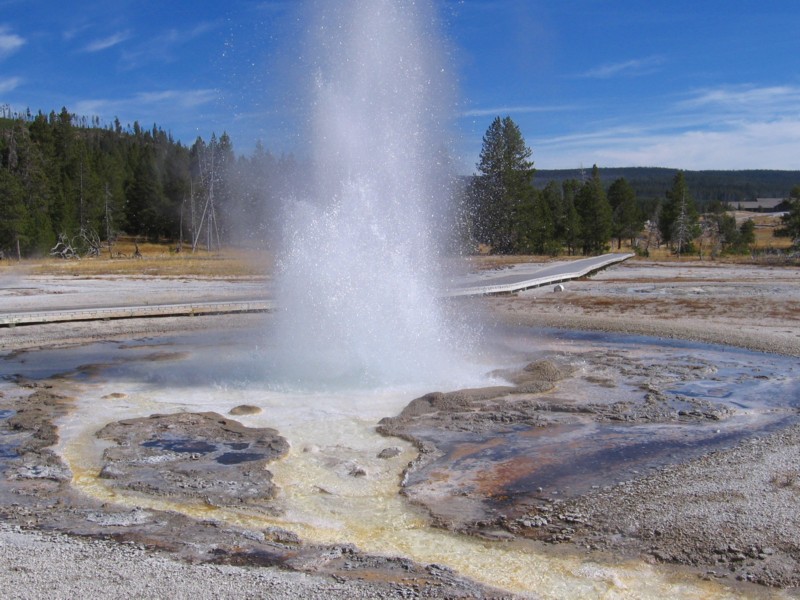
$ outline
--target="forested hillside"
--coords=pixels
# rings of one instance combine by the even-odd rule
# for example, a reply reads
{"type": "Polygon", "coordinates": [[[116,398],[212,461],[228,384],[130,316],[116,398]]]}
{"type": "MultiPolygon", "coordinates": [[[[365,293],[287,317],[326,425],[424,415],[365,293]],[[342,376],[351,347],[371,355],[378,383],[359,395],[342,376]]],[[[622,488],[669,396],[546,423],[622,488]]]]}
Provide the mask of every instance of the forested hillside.
{"type": "MultiPolygon", "coordinates": [[[[696,201],[701,208],[714,200],[733,204],[758,198],[789,198],[791,189],[800,182],[800,171],[756,170],[723,171],[706,170],[704,171],[683,171],[686,181],[696,201]]],[[[661,198],[671,186],[677,169],[651,167],[643,168],[603,168],[601,174],[601,181],[607,186],[617,179],[622,178],[629,182],[640,199],[650,199],[661,198]]],[[[585,180],[590,174],[591,170],[572,169],[568,170],[536,170],[533,185],[542,190],[551,180],[560,183],[570,180],[585,180]]]]}
{"type": "Polygon", "coordinates": [[[146,130],[137,123],[124,130],[118,121],[108,127],[101,127],[97,119],[90,123],[63,110],[59,113],[28,115],[24,118],[0,120],[0,251],[16,256],[46,255],[62,237],[83,253],[97,251],[101,244],[123,232],[141,239],[169,239],[186,248],[195,244],[212,247],[223,243],[264,242],[277,199],[295,175],[296,166],[292,157],[276,158],[259,145],[250,157],[237,157],[228,134],[204,140],[198,137],[191,147],[184,146],[156,125],[146,130]]]}

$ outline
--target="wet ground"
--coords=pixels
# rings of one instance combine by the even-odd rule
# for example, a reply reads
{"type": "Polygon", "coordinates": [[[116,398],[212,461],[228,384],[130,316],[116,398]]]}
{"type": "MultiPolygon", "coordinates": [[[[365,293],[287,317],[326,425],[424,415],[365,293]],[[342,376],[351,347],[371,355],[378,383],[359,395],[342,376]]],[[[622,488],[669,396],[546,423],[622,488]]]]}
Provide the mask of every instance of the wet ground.
{"type": "MultiPolygon", "coordinates": [[[[0,399],[0,464],[6,481],[0,488],[0,510],[7,520],[85,534],[135,540],[200,560],[283,565],[304,570],[389,580],[394,569],[445,595],[492,595],[490,589],[471,583],[445,568],[436,570],[406,559],[383,559],[346,546],[307,544],[288,526],[221,526],[215,510],[242,507],[280,519],[293,513],[292,500],[273,481],[300,429],[311,429],[310,440],[293,452],[331,482],[311,482],[323,505],[338,496],[355,508],[354,489],[397,472],[407,502],[422,508],[434,525],[496,540],[524,539],[614,549],[610,540],[620,532],[599,530],[599,520],[567,505],[618,489],[715,451],[732,448],[744,440],[790,429],[798,420],[797,360],[717,346],[626,336],[503,327],[487,352],[507,367],[495,371],[492,386],[424,395],[403,407],[407,401],[371,406],[359,417],[376,424],[382,414],[381,432],[414,442],[420,454],[402,473],[408,453],[391,438],[379,442],[350,439],[338,408],[320,403],[279,409],[294,400],[291,394],[266,388],[254,339],[240,332],[216,335],[196,334],[9,354],[2,360],[6,376],[0,399]],[[92,486],[102,486],[102,494],[93,496],[92,486]]],[[[797,585],[791,574],[798,559],[797,547],[788,542],[770,547],[762,562],[789,565],[773,583],[797,585]]],[[[658,560],[684,562],[679,556],[663,553],[658,560]]]]}
{"type": "MultiPolygon", "coordinates": [[[[652,471],[734,445],[744,439],[784,428],[799,421],[800,393],[796,360],[718,346],[643,338],[540,330],[533,333],[546,360],[552,371],[566,373],[552,390],[529,394],[523,387],[487,394],[473,390],[449,393],[437,399],[436,405],[423,413],[412,404],[400,416],[382,420],[383,431],[415,440],[426,452],[406,478],[405,494],[425,504],[448,526],[479,529],[479,524],[517,517],[531,502],[572,497],[632,479],[652,471]],[[473,505],[478,498],[483,499],[483,510],[464,510],[464,504],[473,505]],[[437,512],[438,505],[453,517],[437,512]],[[580,351],[570,346],[577,341],[580,351]]],[[[508,346],[519,344],[518,331],[506,336],[508,346]]]]}
{"type": "Polygon", "coordinates": [[[103,464],[99,476],[116,489],[129,490],[152,496],[164,496],[186,500],[201,500],[209,506],[224,506],[263,503],[277,495],[268,464],[287,454],[289,443],[273,429],[244,427],[238,422],[213,412],[205,413],[179,413],[113,422],[96,433],[97,438],[116,443],[103,451],[103,464]]]}
{"type": "Polygon", "coordinates": [[[275,430],[245,427],[219,414],[182,412],[112,422],[96,433],[104,448],[101,471],[87,472],[85,466],[65,459],[51,450],[59,443],[52,422],[69,420],[80,400],[62,393],[71,386],[62,376],[28,379],[16,376],[17,386],[2,385],[0,430],[6,451],[0,459],[0,520],[30,528],[59,531],[90,538],[109,539],[154,551],[165,551],[191,562],[275,567],[333,577],[337,581],[369,582],[371,591],[382,597],[502,598],[508,594],[468,580],[444,566],[420,564],[405,558],[367,554],[348,544],[313,544],[280,527],[266,526],[259,518],[239,526],[226,520],[221,509],[245,505],[269,513],[275,490],[269,465],[286,453],[287,443],[275,430]],[[105,483],[106,495],[98,498],[79,483],[84,479],[105,483]]]}

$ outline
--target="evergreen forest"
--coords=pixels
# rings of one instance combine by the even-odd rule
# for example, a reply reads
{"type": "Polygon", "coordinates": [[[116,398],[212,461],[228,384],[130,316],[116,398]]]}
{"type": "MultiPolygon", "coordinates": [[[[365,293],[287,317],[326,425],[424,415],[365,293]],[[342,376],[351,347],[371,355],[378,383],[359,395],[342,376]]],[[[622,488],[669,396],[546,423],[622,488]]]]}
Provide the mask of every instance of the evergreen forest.
{"type": "Polygon", "coordinates": [[[39,114],[0,120],[0,252],[13,257],[40,256],[67,247],[77,255],[96,254],[104,247],[111,253],[115,237],[123,233],[139,240],[168,240],[175,243],[175,249],[218,248],[223,244],[264,245],[269,235],[270,219],[299,167],[292,156],[274,157],[259,144],[250,156],[237,156],[228,134],[212,135],[208,141],[199,137],[189,148],[155,125],[147,130],[136,123],[124,129],[118,120],[108,127],[70,114],[65,107],[59,113],[39,114]]]}

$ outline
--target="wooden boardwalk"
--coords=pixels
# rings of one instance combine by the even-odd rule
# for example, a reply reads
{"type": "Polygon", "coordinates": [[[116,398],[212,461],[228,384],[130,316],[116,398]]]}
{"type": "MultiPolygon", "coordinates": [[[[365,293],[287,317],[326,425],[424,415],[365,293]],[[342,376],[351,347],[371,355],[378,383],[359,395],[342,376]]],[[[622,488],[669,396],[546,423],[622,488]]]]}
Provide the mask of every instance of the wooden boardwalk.
{"type": "Polygon", "coordinates": [[[266,312],[273,309],[272,302],[265,300],[252,300],[250,301],[228,301],[147,305],[93,308],[4,313],[0,315],[0,327],[13,327],[19,325],[26,325],[74,321],[89,321],[136,318],[145,318],[255,312],[266,312]]]}
{"type": "MultiPolygon", "coordinates": [[[[149,318],[257,312],[270,312],[276,307],[272,301],[264,299],[245,300],[209,301],[189,303],[173,303],[32,311],[16,311],[0,313],[0,328],[72,321],[90,321],[137,318],[149,318]]],[[[443,292],[442,296],[451,297],[512,293],[540,286],[562,282],[581,277],[631,258],[633,254],[609,254],[601,256],[562,262],[540,268],[526,269],[522,268],[515,273],[500,274],[495,277],[487,277],[485,273],[472,274],[443,292]]]]}
{"type": "Polygon", "coordinates": [[[555,284],[587,276],[592,273],[622,262],[634,256],[634,254],[613,253],[600,256],[559,263],[529,271],[501,275],[477,281],[472,277],[447,291],[447,296],[468,296],[511,293],[551,284],[555,284]]]}

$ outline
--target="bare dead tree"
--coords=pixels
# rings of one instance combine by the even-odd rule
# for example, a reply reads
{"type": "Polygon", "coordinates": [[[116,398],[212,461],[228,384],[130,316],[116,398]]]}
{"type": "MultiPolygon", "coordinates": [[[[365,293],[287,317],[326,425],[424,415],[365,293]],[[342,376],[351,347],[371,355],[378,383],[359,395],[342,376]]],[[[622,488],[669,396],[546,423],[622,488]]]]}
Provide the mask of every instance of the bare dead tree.
{"type": "Polygon", "coordinates": [[[182,200],[180,211],[179,228],[179,239],[178,244],[176,248],[176,252],[179,253],[182,251],[183,245],[183,240],[184,234],[183,227],[184,213],[184,209],[186,202],[186,198],[185,193],[182,200]]]}
{"type": "Polygon", "coordinates": [[[713,261],[720,253],[725,240],[717,219],[711,218],[706,218],[700,223],[699,250],[700,260],[703,260],[703,252],[705,248],[708,254],[713,261]]]}
{"type": "Polygon", "coordinates": [[[53,256],[64,259],[79,259],[80,257],[73,247],[72,241],[66,233],[61,233],[55,246],[50,251],[50,255],[53,256]]]}
{"type": "Polygon", "coordinates": [[[683,248],[688,245],[691,240],[691,230],[690,219],[687,208],[686,194],[685,191],[682,195],[679,207],[679,213],[674,225],[674,231],[673,236],[677,243],[677,256],[680,259],[683,248]]]}
{"type": "Polygon", "coordinates": [[[661,209],[660,205],[658,205],[646,225],[646,234],[645,253],[649,253],[650,246],[654,244],[656,248],[659,248],[662,242],[660,230],[658,226],[658,222],[661,209]]]}
{"type": "Polygon", "coordinates": [[[108,182],[106,182],[104,193],[104,217],[106,233],[106,238],[109,255],[109,257],[113,257],[113,246],[114,238],[112,235],[112,213],[110,203],[111,193],[108,182]]]}
{"type": "Polygon", "coordinates": [[[75,237],[71,237],[65,232],[60,233],[56,245],[50,250],[49,254],[55,257],[65,259],[79,259],[83,257],[94,257],[99,256],[103,245],[98,233],[94,229],[86,228],[82,228],[75,237]]]}
{"type": "Polygon", "coordinates": [[[212,142],[209,146],[210,158],[210,163],[208,172],[204,173],[202,159],[199,163],[201,183],[205,179],[207,192],[204,206],[197,229],[193,236],[192,243],[192,252],[195,252],[204,224],[206,228],[206,241],[207,251],[211,251],[215,236],[217,249],[221,247],[216,215],[214,199],[214,183],[217,176],[215,169],[215,145],[212,138],[212,142]]]}
{"type": "Polygon", "coordinates": [[[102,243],[99,234],[93,229],[82,228],[79,233],[79,237],[85,247],[84,256],[94,257],[99,256],[102,248],[102,243]]]}

